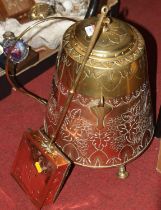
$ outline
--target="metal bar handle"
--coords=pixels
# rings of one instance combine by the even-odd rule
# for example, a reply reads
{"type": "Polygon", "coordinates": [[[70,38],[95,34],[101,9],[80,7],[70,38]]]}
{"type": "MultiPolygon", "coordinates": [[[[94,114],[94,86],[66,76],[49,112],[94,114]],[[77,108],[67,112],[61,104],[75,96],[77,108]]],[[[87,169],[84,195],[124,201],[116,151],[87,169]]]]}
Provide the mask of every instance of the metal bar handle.
{"type": "MultiPolygon", "coordinates": [[[[9,60],[10,58],[11,52],[15,46],[17,42],[18,41],[28,32],[32,29],[38,25],[39,25],[44,22],[46,22],[50,20],[56,20],[54,19],[63,20],[67,20],[75,22],[77,21],[76,19],[67,17],[57,17],[51,16],[44,19],[38,21],[33,24],[24,30],[16,39],[16,41],[14,45],[9,51],[8,55],[7,56],[5,68],[6,77],[8,81],[15,91],[17,91],[17,90],[22,93],[26,95],[31,97],[42,104],[46,105],[47,104],[47,100],[39,96],[34,93],[33,93],[22,86],[19,86],[16,82],[16,81],[11,79],[10,77],[11,75],[9,74],[10,70],[9,60]]],[[[16,69],[16,64],[15,66],[15,71],[16,69]]],[[[16,76],[15,74],[14,76],[16,76]]]]}

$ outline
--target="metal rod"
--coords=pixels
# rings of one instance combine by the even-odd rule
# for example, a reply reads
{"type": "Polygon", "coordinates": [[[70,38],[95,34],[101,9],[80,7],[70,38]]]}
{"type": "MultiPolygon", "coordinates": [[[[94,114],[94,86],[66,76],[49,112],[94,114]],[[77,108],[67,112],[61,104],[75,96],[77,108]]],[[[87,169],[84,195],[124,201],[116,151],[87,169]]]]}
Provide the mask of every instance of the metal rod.
{"type": "Polygon", "coordinates": [[[73,86],[70,91],[69,90],[68,96],[61,114],[57,124],[56,127],[54,134],[52,137],[50,144],[52,144],[55,140],[58,133],[62,124],[67,112],[71,101],[73,97],[78,84],[82,74],[84,70],[85,65],[90,55],[97,40],[101,27],[103,21],[106,16],[108,11],[108,7],[107,6],[103,6],[105,7],[102,7],[101,13],[99,17],[98,21],[95,28],[94,33],[92,37],[88,47],[81,65],[78,73],[74,82],[73,86]]]}

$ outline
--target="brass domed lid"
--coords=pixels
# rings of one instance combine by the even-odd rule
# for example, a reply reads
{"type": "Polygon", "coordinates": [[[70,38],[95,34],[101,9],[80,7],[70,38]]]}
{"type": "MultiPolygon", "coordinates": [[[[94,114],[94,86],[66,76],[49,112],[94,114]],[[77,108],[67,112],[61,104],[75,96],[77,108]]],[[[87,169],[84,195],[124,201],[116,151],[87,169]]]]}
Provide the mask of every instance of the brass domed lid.
{"type": "MultiPolygon", "coordinates": [[[[129,54],[134,53],[134,52],[138,46],[138,39],[141,39],[143,42],[143,39],[139,32],[133,27],[127,23],[124,22],[115,18],[106,18],[102,27],[99,38],[97,41],[93,50],[90,57],[92,57],[95,59],[107,59],[115,58],[119,56],[124,56],[129,54]],[[108,23],[109,19],[111,21],[108,23]]],[[[70,43],[72,47],[78,54],[83,55],[84,55],[91,39],[91,37],[88,33],[87,30],[95,27],[98,17],[92,17],[92,18],[81,21],[77,23],[72,26],[72,33],[70,33],[70,43]]]]}

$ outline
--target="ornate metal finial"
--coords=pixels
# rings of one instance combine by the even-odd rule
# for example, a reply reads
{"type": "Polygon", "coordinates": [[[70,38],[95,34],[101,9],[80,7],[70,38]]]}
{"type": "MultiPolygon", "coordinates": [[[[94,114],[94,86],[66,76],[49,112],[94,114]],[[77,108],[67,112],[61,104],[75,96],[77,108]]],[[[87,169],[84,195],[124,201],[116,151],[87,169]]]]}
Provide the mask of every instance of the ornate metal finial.
{"type": "Polygon", "coordinates": [[[6,40],[11,39],[15,39],[15,34],[14,33],[10,31],[6,31],[3,35],[3,39],[6,40]]]}

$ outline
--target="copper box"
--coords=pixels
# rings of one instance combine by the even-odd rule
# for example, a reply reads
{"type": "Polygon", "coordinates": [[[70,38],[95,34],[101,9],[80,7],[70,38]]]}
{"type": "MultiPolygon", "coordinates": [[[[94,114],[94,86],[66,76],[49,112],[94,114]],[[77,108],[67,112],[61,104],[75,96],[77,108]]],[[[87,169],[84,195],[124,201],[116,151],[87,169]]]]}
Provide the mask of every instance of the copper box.
{"type": "Polygon", "coordinates": [[[52,145],[52,149],[47,145],[49,145],[38,131],[29,131],[24,133],[23,137],[18,150],[13,166],[11,173],[22,188],[29,196],[33,203],[39,208],[43,206],[51,203],[55,200],[59,193],[63,185],[69,171],[70,167],[70,162],[58,148],[56,145],[52,145]]]}
{"type": "Polygon", "coordinates": [[[30,10],[35,3],[35,1],[33,0],[13,0],[15,1],[11,0],[0,0],[0,18],[3,19],[9,18],[13,17],[19,19],[27,18],[29,10],[30,10]]]}

